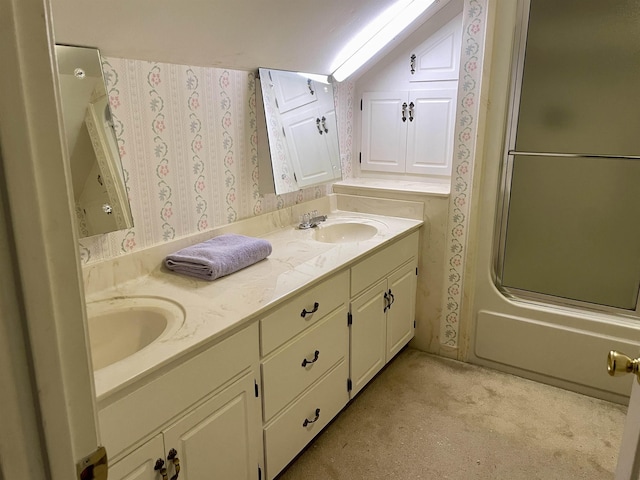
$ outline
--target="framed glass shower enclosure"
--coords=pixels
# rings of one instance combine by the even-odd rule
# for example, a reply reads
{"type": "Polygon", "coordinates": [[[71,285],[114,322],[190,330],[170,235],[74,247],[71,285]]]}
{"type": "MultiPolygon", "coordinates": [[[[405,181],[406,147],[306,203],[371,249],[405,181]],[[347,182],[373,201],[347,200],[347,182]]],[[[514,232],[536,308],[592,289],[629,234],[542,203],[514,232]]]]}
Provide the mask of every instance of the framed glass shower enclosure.
{"type": "Polygon", "coordinates": [[[640,90],[640,2],[629,0],[606,2],[599,0],[524,0],[521,4],[521,20],[514,53],[510,121],[507,134],[503,167],[502,199],[496,249],[496,283],[503,293],[522,299],[640,316],[638,297],[640,286],[640,90]]]}

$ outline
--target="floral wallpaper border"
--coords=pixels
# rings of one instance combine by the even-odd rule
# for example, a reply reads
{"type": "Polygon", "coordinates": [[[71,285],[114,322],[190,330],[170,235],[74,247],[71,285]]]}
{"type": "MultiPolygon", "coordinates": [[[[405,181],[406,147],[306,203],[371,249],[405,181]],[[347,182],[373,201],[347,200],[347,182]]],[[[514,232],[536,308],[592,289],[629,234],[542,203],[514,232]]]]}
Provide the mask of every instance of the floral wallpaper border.
{"type": "Polygon", "coordinates": [[[463,276],[467,246],[468,221],[473,173],[473,167],[478,125],[480,81],[484,52],[483,46],[486,29],[488,0],[465,0],[464,7],[461,65],[461,77],[459,82],[457,123],[454,136],[455,140],[455,150],[452,171],[452,179],[445,256],[444,294],[440,336],[440,345],[457,348],[459,340],[459,324],[463,287],[463,276]]]}

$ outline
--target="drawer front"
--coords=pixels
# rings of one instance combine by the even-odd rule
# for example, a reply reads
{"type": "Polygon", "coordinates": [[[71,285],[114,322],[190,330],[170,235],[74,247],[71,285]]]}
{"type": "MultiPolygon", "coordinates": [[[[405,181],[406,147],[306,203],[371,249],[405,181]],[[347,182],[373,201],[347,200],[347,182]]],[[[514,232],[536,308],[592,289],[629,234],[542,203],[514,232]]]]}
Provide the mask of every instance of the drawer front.
{"type": "Polygon", "coordinates": [[[264,429],[265,441],[265,454],[267,478],[271,480],[335,417],[346,404],[349,399],[347,389],[348,363],[344,361],[338,364],[329,374],[320,380],[305,394],[297,401],[288,408],[264,429]],[[305,420],[315,422],[305,424],[305,420]]]}
{"type": "Polygon", "coordinates": [[[262,367],[264,419],[268,420],[341,360],[347,361],[349,332],[347,322],[347,309],[345,305],[326,316],[294,341],[286,345],[263,362],[262,367]]]}
{"type": "Polygon", "coordinates": [[[265,356],[284,343],[318,321],[327,314],[348,301],[349,271],[347,270],[297,295],[260,320],[262,356],[265,356]],[[314,313],[306,313],[314,310],[314,313]],[[317,302],[317,309],[314,307],[317,302]]]}
{"type": "Polygon", "coordinates": [[[406,237],[389,246],[368,258],[360,262],[351,268],[351,297],[355,296],[405,262],[413,257],[417,257],[418,253],[418,232],[415,232],[406,237]]]}
{"type": "Polygon", "coordinates": [[[170,420],[244,370],[258,363],[258,333],[257,322],[197,355],[123,397],[99,409],[98,416],[102,443],[107,449],[111,458],[115,458],[118,454],[149,434],[157,430],[170,420]]]}

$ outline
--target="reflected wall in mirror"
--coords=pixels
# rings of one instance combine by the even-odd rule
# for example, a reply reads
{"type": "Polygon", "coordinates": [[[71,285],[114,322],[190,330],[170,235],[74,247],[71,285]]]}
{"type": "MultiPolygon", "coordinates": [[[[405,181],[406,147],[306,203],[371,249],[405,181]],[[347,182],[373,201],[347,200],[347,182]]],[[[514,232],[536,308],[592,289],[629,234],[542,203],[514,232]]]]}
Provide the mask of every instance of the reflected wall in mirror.
{"type": "Polygon", "coordinates": [[[70,46],[56,45],[56,51],[64,124],[70,161],[76,213],[80,238],[133,227],[133,222],[121,162],[104,80],[100,56],[98,49],[70,46]]]}
{"type": "Polygon", "coordinates": [[[264,109],[264,126],[258,118],[259,150],[261,178],[260,188],[262,193],[270,193],[283,194],[311,186],[341,180],[340,158],[333,87],[326,77],[279,70],[259,68],[259,98],[261,93],[264,109]],[[260,135],[266,128],[270,157],[270,163],[261,146],[267,143],[267,139],[260,135]]]}

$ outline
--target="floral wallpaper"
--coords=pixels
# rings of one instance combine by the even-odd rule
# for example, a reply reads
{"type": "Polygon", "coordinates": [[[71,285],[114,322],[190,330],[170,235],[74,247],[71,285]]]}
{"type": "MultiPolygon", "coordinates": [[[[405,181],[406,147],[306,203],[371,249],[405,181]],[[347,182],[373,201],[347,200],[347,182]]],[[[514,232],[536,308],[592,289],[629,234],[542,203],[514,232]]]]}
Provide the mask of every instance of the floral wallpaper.
{"type": "MultiPolygon", "coordinates": [[[[261,196],[258,190],[258,178],[255,81],[253,73],[215,68],[196,67],[114,58],[103,58],[103,68],[135,226],[131,229],[82,239],[79,246],[83,264],[117,256],[250,217],[327,195],[332,190],[330,185],[307,188],[290,194],[261,196]]],[[[337,97],[343,165],[350,155],[353,102],[353,85],[347,82],[337,86],[337,97]]]]}
{"type": "Polygon", "coordinates": [[[484,52],[483,48],[487,15],[487,0],[465,0],[464,5],[461,68],[458,96],[459,101],[456,120],[454,160],[453,161],[447,238],[444,287],[443,317],[441,321],[440,343],[450,347],[458,347],[459,322],[463,287],[462,282],[465,263],[467,234],[471,191],[479,106],[480,79],[484,52]]]}

